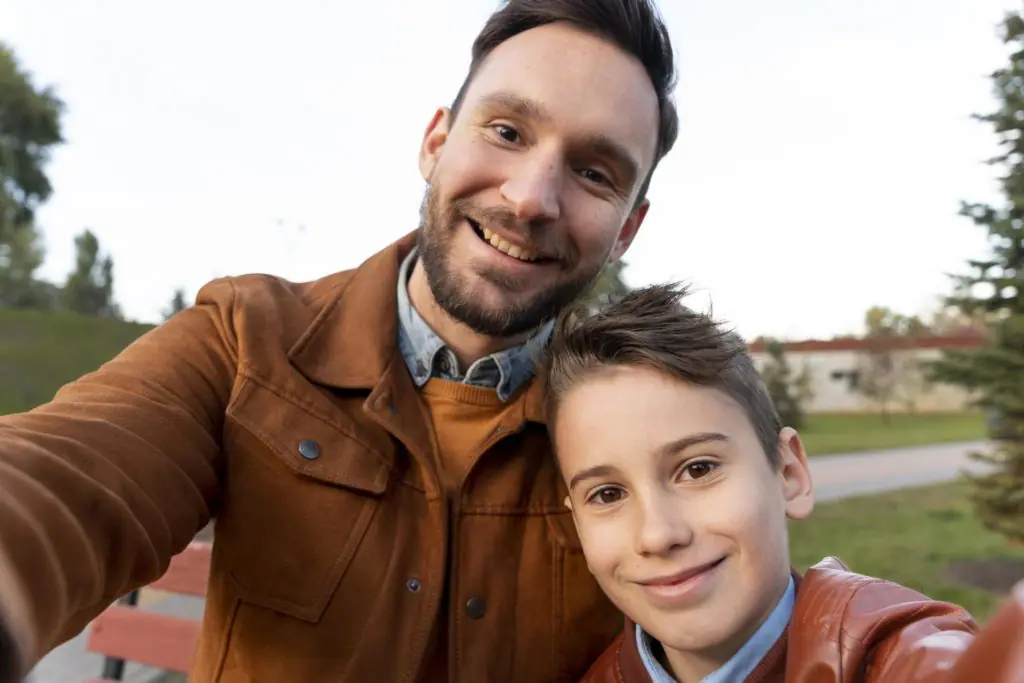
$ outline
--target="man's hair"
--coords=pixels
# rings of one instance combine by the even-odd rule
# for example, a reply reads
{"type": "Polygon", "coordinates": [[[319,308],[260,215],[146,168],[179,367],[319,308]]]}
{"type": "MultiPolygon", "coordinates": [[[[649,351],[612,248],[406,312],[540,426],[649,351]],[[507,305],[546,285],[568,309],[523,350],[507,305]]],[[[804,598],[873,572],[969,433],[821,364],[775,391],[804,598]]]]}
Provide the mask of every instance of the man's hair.
{"type": "Polygon", "coordinates": [[[706,314],[696,312],[680,303],[687,293],[685,286],[671,283],[634,290],[618,301],[591,316],[577,309],[566,310],[558,319],[547,350],[541,362],[541,370],[547,377],[546,410],[549,427],[553,434],[559,405],[569,391],[583,380],[613,368],[636,366],[650,368],[685,383],[718,389],[733,399],[746,413],[772,466],[777,469],[780,463],[778,439],[782,426],[771,399],[742,339],[706,314]]]}
{"type": "Polygon", "coordinates": [[[672,148],[678,135],[679,121],[672,95],[676,82],[676,74],[673,50],[669,34],[652,0],[506,0],[505,4],[491,15],[473,43],[471,64],[467,75],[451,107],[453,119],[457,117],[465,95],[474,76],[489,54],[503,42],[522,32],[556,22],[565,23],[608,40],[640,61],[648,74],[657,96],[659,111],[659,128],[655,160],[638,193],[637,204],[645,198],[654,169],[660,161],[672,148]]]}

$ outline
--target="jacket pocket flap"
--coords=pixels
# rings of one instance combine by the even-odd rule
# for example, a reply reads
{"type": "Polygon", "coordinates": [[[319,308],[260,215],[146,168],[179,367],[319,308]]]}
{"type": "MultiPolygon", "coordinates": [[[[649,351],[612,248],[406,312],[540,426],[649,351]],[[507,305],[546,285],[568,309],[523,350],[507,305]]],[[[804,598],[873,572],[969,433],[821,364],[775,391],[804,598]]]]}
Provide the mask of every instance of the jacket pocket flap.
{"type": "Polygon", "coordinates": [[[323,482],[378,495],[385,491],[391,470],[390,459],[394,452],[383,453],[381,448],[389,448],[388,444],[372,443],[380,440],[360,436],[356,426],[339,421],[332,422],[248,377],[227,411],[228,419],[258,438],[293,472],[323,482]]]}

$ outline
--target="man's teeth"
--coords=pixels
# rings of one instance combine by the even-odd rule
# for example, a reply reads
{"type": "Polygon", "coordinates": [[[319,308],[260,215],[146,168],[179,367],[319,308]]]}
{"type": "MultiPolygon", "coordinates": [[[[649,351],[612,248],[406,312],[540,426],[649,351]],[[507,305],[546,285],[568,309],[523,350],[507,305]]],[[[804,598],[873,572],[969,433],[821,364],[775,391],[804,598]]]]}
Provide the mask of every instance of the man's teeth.
{"type": "Polygon", "coordinates": [[[538,256],[533,252],[511,244],[496,234],[481,226],[480,230],[485,240],[498,250],[514,258],[524,261],[529,262],[537,260],[538,256]]]}

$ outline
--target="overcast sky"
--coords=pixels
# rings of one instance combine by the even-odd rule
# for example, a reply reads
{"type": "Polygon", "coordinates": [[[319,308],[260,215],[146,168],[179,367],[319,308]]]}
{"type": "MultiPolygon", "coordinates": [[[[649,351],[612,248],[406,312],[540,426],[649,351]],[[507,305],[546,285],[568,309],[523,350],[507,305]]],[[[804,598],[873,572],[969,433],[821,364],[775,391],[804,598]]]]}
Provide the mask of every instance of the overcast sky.
{"type": "MultiPolygon", "coordinates": [[[[423,185],[415,164],[422,131],[437,106],[449,103],[466,71],[472,39],[496,3],[486,0],[396,0],[378,3],[345,3],[322,0],[262,1],[0,0],[0,33],[40,84],[53,84],[69,107],[64,122],[67,141],[49,167],[56,193],[38,216],[49,248],[44,276],[61,281],[73,264],[73,235],[89,226],[115,259],[116,295],[129,318],[155,321],[178,285],[191,297],[205,281],[223,275],[264,271],[303,281],[351,267],[416,226],[423,185]]],[[[992,134],[969,116],[993,107],[987,74],[1005,59],[995,28],[1011,0],[661,0],[680,61],[681,138],[653,178],[650,215],[627,258],[630,285],[685,278],[699,289],[696,305],[708,304],[744,333],[814,338],[859,330],[865,308],[882,303],[910,313],[925,310],[949,287],[945,275],[985,248],[982,233],[956,214],[961,199],[994,199],[993,170],[982,163],[996,151],[992,134]]]]}

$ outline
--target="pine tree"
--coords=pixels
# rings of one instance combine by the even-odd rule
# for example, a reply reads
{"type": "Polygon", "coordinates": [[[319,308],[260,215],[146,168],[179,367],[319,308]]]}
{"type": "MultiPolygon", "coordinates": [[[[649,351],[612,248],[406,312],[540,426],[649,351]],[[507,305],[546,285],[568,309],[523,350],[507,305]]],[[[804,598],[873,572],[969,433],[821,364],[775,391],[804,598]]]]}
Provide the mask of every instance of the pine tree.
{"type": "Polygon", "coordinates": [[[968,316],[979,316],[989,324],[986,345],[978,349],[949,351],[931,368],[934,379],[970,389],[978,405],[989,411],[990,452],[972,454],[974,458],[991,466],[988,472],[972,476],[972,498],[979,517],[987,527],[1015,541],[1024,541],[1024,19],[1019,12],[1007,13],[1002,24],[1004,43],[1011,49],[1009,65],[991,75],[999,110],[975,118],[992,125],[1000,140],[1000,154],[988,162],[1004,171],[1001,181],[1002,201],[997,205],[964,202],[960,213],[988,232],[989,258],[969,262],[968,274],[956,277],[955,294],[948,299],[950,306],[968,316]]]}
{"type": "Polygon", "coordinates": [[[164,310],[162,315],[165,322],[188,307],[184,290],[181,288],[177,288],[174,292],[170,303],[167,309],[164,310]]]}
{"type": "Polygon", "coordinates": [[[805,421],[804,403],[811,397],[809,370],[805,367],[800,374],[795,376],[787,358],[784,344],[778,340],[763,339],[767,359],[761,371],[762,378],[776,410],[783,424],[796,429],[801,429],[805,421]]]}
{"type": "Polygon", "coordinates": [[[590,289],[583,297],[587,307],[593,311],[601,308],[619,299],[629,292],[630,288],[623,279],[623,272],[628,264],[620,259],[608,263],[590,289]]]}

